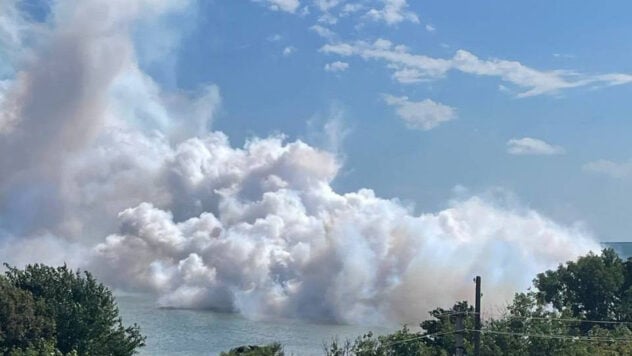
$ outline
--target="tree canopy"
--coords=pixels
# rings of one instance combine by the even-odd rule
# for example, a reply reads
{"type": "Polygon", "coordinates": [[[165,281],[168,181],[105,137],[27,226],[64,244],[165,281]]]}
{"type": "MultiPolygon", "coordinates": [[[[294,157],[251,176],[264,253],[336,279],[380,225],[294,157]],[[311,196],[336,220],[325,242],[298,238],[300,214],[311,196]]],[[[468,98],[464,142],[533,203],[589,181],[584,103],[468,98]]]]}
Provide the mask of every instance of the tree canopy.
{"type": "Polygon", "coordinates": [[[141,335],[139,327],[135,325],[128,327],[123,326],[115,300],[110,290],[98,281],[88,272],[73,271],[64,265],[56,268],[38,264],[26,266],[23,270],[6,265],[7,271],[4,276],[0,276],[0,350],[6,354],[11,352],[18,354],[35,350],[49,350],[63,354],[92,355],[132,355],[140,347],[144,346],[145,338],[141,335]]]}

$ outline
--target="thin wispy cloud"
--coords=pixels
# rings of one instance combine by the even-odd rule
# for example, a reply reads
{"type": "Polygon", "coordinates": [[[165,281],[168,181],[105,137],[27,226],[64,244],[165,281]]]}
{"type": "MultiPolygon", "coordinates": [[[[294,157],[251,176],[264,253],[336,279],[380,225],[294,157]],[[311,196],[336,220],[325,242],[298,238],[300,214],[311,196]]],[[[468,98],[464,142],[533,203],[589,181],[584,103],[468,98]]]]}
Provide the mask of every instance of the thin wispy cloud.
{"type": "Polygon", "coordinates": [[[301,4],[299,0],[251,0],[259,3],[264,3],[271,9],[275,11],[281,11],[291,13],[296,13],[301,4]]]}
{"type": "Polygon", "coordinates": [[[609,160],[602,159],[595,161],[589,162],[582,166],[583,170],[587,172],[605,175],[616,179],[620,179],[632,177],[632,161],[622,162],[617,162],[609,160]]]}
{"type": "Polygon", "coordinates": [[[389,25],[394,25],[406,21],[414,23],[420,23],[418,16],[413,12],[408,9],[408,4],[406,0],[382,0],[383,7],[379,8],[373,8],[366,12],[366,17],[374,21],[383,22],[389,25]]]}
{"type": "Polygon", "coordinates": [[[507,153],[514,155],[555,155],[564,154],[565,150],[562,147],[550,144],[542,140],[529,137],[525,137],[521,138],[511,139],[507,142],[507,153]]]}
{"type": "Polygon", "coordinates": [[[292,46],[288,46],[284,48],[282,52],[283,56],[289,56],[296,52],[296,48],[292,46]]]}
{"type": "Polygon", "coordinates": [[[343,2],[342,0],[314,0],[314,5],[320,10],[324,12],[329,10],[337,6],[343,2]]]}
{"type": "Polygon", "coordinates": [[[337,36],[335,32],[326,27],[317,24],[310,27],[310,29],[321,37],[322,37],[328,40],[334,40],[337,36]]]}
{"type": "Polygon", "coordinates": [[[526,97],[547,94],[556,94],[566,89],[590,86],[594,87],[619,85],[632,83],[632,75],[624,73],[613,73],[593,75],[583,74],[567,70],[538,70],[527,66],[517,61],[493,58],[489,59],[481,59],[472,53],[462,49],[457,50],[452,58],[437,58],[421,54],[414,53],[407,47],[403,45],[396,45],[386,39],[379,39],[371,43],[364,41],[329,43],[321,47],[320,52],[346,57],[358,56],[366,60],[375,60],[384,62],[387,67],[393,71],[393,78],[402,83],[412,83],[441,79],[451,71],[457,71],[473,75],[495,77],[522,90],[518,93],[516,97],[526,97]]]}
{"type": "Polygon", "coordinates": [[[346,3],[342,8],[341,12],[341,16],[347,16],[351,14],[356,13],[364,9],[365,8],[363,4],[357,3],[346,3]]]}
{"type": "Polygon", "coordinates": [[[277,42],[281,41],[283,37],[279,34],[274,34],[267,37],[267,40],[271,42],[277,42]]]}
{"type": "Polygon", "coordinates": [[[349,64],[345,62],[337,61],[336,62],[328,63],[325,65],[324,70],[330,72],[341,72],[346,70],[349,68],[349,64]]]}
{"type": "Polygon", "coordinates": [[[407,127],[424,131],[430,130],[440,125],[457,117],[456,109],[444,104],[428,99],[416,102],[409,100],[407,96],[398,97],[386,94],[382,97],[388,105],[395,107],[396,114],[405,121],[407,127]]]}

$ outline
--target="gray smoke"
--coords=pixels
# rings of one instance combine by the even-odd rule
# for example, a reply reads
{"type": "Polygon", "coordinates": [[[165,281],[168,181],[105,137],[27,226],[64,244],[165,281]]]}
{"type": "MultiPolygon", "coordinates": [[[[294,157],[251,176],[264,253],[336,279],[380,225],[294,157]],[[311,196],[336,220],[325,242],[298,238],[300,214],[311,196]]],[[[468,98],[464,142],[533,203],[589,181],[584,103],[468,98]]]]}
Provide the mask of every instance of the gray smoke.
{"type": "Polygon", "coordinates": [[[90,0],[80,2],[55,1],[50,18],[41,24],[23,16],[13,1],[0,2],[0,38],[3,48],[0,93],[0,258],[11,263],[62,262],[92,270],[115,288],[153,293],[160,305],[234,311],[255,318],[283,316],[343,322],[366,323],[419,320],[429,310],[471,296],[473,275],[484,275],[486,288],[495,292],[486,297],[487,305],[503,305],[517,291],[526,288],[534,274],[600,246],[579,228],[562,226],[533,211],[476,195],[453,200],[444,211],[418,215],[397,200],[378,198],[370,188],[347,194],[336,193],[331,185],[342,166],[337,155],[299,141],[288,141],[282,137],[252,138],[241,148],[232,146],[224,133],[209,130],[221,102],[220,89],[211,84],[195,93],[165,92],[140,67],[131,34],[137,23],[147,24],[173,12],[187,12],[195,3],[151,0],[137,2],[90,0]]]}

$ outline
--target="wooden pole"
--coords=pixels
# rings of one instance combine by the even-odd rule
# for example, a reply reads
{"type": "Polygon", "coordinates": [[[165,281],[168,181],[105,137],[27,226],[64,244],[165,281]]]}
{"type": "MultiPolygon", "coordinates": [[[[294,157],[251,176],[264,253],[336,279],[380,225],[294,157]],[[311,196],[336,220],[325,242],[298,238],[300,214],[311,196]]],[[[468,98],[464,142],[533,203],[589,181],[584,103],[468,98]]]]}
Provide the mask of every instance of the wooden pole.
{"type": "Polygon", "coordinates": [[[475,331],[473,336],[474,340],[474,356],[480,356],[480,344],[481,322],[481,277],[476,275],[475,281],[476,285],[475,290],[475,303],[474,326],[475,331]]]}

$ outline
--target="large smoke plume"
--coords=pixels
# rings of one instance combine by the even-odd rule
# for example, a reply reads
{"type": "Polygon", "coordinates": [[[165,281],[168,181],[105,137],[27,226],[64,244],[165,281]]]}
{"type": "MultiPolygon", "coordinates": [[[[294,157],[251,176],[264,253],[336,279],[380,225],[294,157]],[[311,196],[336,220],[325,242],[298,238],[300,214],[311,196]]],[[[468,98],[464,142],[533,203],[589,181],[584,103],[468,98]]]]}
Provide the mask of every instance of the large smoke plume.
{"type": "MultiPolygon", "coordinates": [[[[561,226],[534,211],[481,196],[462,197],[449,203],[449,209],[415,216],[412,208],[394,200],[378,198],[370,189],[340,195],[331,186],[341,166],[336,154],[282,137],[252,138],[241,148],[232,147],[225,134],[209,129],[221,101],[219,88],[210,84],[196,93],[165,92],[141,69],[131,32],[140,24],[148,27],[170,13],[185,13],[196,5],[185,1],[144,0],[139,2],[88,0],[77,2],[55,2],[45,23],[28,18],[12,0],[0,3],[0,200],[0,258],[11,263],[43,262],[68,264],[90,269],[116,288],[154,293],[160,305],[238,311],[250,317],[290,317],[345,322],[416,321],[436,306],[445,306],[472,295],[472,278],[476,273],[485,276],[486,305],[504,305],[514,292],[526,288],[534,274],[599,246],[581,229],[561,226]]],[[[177,43],[161,44],[160,56],[172,56],[177,43]]]]}

